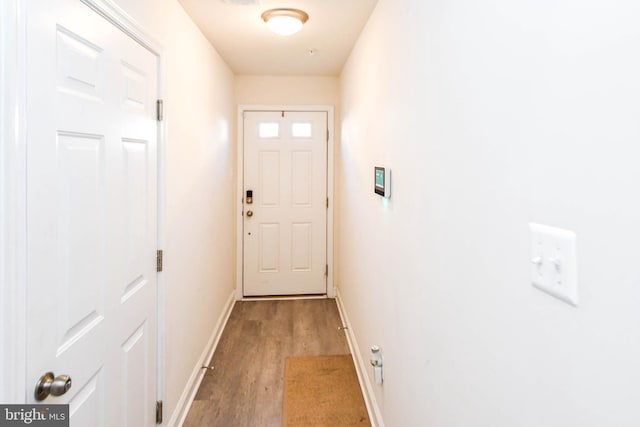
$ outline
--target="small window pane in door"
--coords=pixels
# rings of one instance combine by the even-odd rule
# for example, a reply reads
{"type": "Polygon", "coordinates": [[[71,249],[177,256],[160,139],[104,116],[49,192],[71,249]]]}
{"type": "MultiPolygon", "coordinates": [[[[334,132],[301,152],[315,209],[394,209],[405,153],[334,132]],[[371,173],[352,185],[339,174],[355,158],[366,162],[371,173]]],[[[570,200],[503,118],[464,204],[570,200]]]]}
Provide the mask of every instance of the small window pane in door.
{"type": "Polygon", "coordinates": [[[293,122],[292,125],[292,136],[295,138],[310,138],[312,135],[312,127],[310,122],[293,122]]]}
{"type": "Polygon", "coordinates": [[[272,123],[260,123],[259,128],[259,138],[277,138],[279,135],[279,123],[276,122],[272,123]]]}

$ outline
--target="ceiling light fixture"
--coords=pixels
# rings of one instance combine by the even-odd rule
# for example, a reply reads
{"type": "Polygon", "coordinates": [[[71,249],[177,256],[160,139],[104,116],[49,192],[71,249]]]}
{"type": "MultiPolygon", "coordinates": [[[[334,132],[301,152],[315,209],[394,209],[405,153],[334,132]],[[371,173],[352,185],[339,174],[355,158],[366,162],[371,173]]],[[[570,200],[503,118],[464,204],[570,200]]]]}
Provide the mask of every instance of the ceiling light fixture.
{"type": "Polygon", "coordinates": [[[297,33],[301,29],[303,25],[309,18],[308,14],[302,10],[286,8],[279,8],[277,9],[271,9],[266,11],[261,15],[262,19],[266,22],[271,31],[277,34],[285,36],[291,35],[297,33]]]}

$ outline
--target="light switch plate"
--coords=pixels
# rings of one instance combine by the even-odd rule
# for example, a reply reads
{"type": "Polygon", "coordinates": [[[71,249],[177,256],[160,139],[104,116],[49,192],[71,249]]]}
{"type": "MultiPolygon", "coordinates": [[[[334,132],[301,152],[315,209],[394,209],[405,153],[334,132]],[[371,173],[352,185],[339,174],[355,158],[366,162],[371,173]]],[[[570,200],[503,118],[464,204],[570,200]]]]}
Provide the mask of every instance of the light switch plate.
{"type": "Polygon", "coordinates": [[[578,287],[576,265],[576,236],[574,232],[545,225],[529,223],[531,238],[531,284],[541,290],[574,306],[578,306],[578,287]]]}

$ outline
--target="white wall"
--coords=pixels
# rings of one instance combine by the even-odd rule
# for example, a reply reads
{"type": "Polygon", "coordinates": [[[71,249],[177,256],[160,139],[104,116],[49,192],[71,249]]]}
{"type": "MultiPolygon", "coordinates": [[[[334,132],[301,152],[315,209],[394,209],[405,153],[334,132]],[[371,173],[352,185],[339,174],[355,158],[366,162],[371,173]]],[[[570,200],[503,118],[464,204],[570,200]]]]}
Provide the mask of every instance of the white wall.
{"type": "Polygon", "coordinates": [[[234,75],[175,0],[118,0],[119,4],[165,47],[166,58],[165,71],[166,164],[165,249],[163,279],[166,292],[166,333],[164,337],[166,352],[164,412],[165,421],[170,419],[193,371],[207,344],[219,317],[234,287],[235,219],[234,213],[235,145],[233,133],[233,105],[234,75]]]}
{"type": "Polygon", "coordinates": [[[381,345],[385,358],[385,383],[375,391],[387,426],[482,427],[630,427],[640,425],[640,270],[638,260],[640,233],[640,79],[640,4],[634,0],[477,1],[471,0],[380,0],[342,75],[342,139],[337,184],[341,189],[339,242],[341,266],[338,283],[362,353],[372,344],[381,345]],[[580,308],[574,308],[534,289],[529,283],[529,222],[540,222],[577,232],[580,308]],[[393,168],[393,196],[387,203],[372,193],[372,168],[377,163],[393,168]]]}
{"type": "Polygon", "coordinates": [[[339,82],[337,76],[276,76],[254,75],[236,75],[235,95],[237,104],[268,105],[332,105],[339,106],[339,82]]]}

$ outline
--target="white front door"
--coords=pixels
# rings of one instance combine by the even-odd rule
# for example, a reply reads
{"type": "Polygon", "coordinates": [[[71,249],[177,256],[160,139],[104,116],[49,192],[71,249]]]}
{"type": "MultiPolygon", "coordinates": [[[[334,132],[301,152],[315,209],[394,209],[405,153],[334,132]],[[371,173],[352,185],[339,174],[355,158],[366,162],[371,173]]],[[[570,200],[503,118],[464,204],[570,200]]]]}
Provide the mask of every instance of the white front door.
{"type": "Polygon", "coordinates": [[[157,94],[158,58],[79,0],[30,0],[25,2],[27,10],[27,222],[28,226],[27,281],[27,366],[28,402],[36,402],[32,391],[39,377],[46,372],[71,376],[72,386],[68,392],[58,397],[49,396],[42,403],[70,403],[71,427],[129,426],[140,427],[155,425],[157,312],[156,267],[157,124],[154,113],[157,94]]]}
{"type": "Polygon", "coordinates": [[[327,234],[327,112],[307,112],[244,112],[244,201],[243,258],[244,296],[284,295],[326,294],[327,234]]]}

